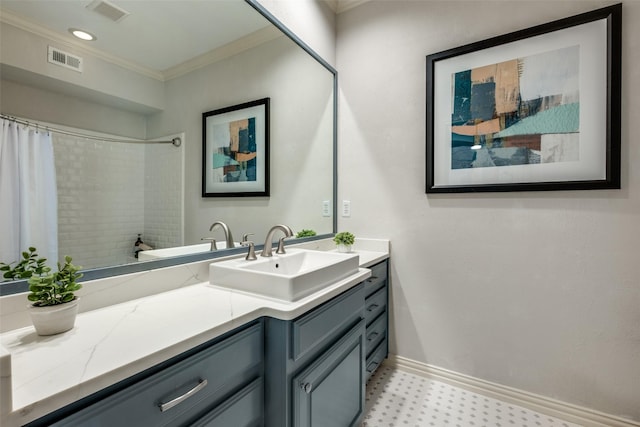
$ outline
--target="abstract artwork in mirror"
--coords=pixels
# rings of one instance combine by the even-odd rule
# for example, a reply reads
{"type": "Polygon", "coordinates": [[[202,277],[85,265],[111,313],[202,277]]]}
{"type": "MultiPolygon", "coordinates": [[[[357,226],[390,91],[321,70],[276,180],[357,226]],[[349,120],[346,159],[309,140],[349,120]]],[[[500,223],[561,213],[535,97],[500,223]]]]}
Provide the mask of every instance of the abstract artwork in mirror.
{"type": "Polygon", "coordinates": [[[203,124],[202,197],[261,196],[269,196],[269,114],[270,98],[257,100],[202,113],[203,124]]]}
{"type": "Polygon", "coordinates": [[[610,189],[620,188],[620,148],[621,4],[601,9],[427,56],[427,193],[610,189]]]}

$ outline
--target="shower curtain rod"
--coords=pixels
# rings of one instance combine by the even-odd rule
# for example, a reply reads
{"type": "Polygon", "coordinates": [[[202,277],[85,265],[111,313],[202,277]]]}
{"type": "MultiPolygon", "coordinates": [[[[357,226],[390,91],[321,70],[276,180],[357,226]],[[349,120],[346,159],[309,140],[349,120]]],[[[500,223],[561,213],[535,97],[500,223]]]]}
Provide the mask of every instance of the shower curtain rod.
{"type": "Polygon", "coordinates": [[[3,113],[0,113],[0,117],[18,124],[34,128],[37,130],[41,129],[61,134],[95,140],[120,143],[134,143],[165,144],[170,143],[176,147],[180,147],[182,142],[181,138],[177,137],[170,140],[161,141],[145,140],[135,140],[119,139],[89,135],[79,132],[69,131],[53,127],[49,125],[44,125],[34,121],[32,122],[7,115],[3,113]]]}

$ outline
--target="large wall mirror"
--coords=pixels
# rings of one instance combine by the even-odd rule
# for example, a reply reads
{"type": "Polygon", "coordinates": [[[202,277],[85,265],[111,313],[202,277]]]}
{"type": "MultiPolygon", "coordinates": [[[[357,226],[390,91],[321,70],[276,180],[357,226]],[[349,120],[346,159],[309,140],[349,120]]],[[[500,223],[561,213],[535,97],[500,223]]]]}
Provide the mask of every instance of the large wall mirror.
{"type": "MultiPolygon", "coordinates": [[[[209,230],[214,221],[226,222],[237,242],[248,232],[259,247],[271,226],[284,222],[294,230],[312,229],[320,236],[335,234],[336,71],[253,0],[154,0],[71,0],[63,2],[44,0],[2,0],[1,5],[0,105],[4,119],[15,118],[52,134],[57,178],[59,259],[70,254],[75,264],[83,266],[86,280],[212,258],[245,250],[224,248],[224,237],[220,229],[209,230]],[[201,197],[202,113],[264,98],[270,98],[270,197],[201,197]],[[96,41],[76,41],[68,29],[80,28],[96,35],[96,41]],[[73,60],[65,66],[52,57],[52,49],[73,60]],[[209,243],[201,239],[212,238],[219,242],[217,251],[201,249],[209,243]],[[138,238],[154,251],[139,252],[138,238]],[[152,141],[169,141],[180,137],[181,146],[152,141]]],[[[0,295],[26,291],[26,282],[1,282],[0,295]]]]}

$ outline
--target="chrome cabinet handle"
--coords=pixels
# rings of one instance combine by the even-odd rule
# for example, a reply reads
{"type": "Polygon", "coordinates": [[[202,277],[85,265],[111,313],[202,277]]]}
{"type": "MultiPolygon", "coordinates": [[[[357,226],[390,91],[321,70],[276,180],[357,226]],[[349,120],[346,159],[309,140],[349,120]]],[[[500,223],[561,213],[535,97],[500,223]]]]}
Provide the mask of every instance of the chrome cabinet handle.
{"type": "Polygon", "coordinates": [[[367,279],[368,282],[372,282],[378,279],[378,277],[376,276],[369,276],[371,277],[367,279]]]}
{"type": "Polygon", "coordinates": [[[302,383],[301,382],[300,387],[305,393],[309,394],[312,390],[312,388],[313,388],[311,383],[302,383]]]}
{"type": "Polygon", "coordinates": [[[184,394],[180,396],[165,403],[161,403],[158,405],[161,411],[164,412],[172,408],[186,400],[205,388],[208,383],[209,382],[205,379],[199,382],[196,386],[184,394]]]}
{"type": "Polygon", "coordinates": [[[370,312],[374,310],[380,306],[377,304],[370,304],[372,305],[368,306],[366,310],[369,312],[370,312]]]}
{"type": "Polygon", "coordinates": [[[368,373],[369,373],[373,372],[376,368],[378,366],[379,362],[374,360],[368,365],[366,369],[368,373]]]}
{"type": "Polygon", "coordinates": [[[372,341],[374,339],[379,335],[377,331],[376,333],[375,331],[370,334],[369,335],[367,338],[368,341],[372,341]]]}

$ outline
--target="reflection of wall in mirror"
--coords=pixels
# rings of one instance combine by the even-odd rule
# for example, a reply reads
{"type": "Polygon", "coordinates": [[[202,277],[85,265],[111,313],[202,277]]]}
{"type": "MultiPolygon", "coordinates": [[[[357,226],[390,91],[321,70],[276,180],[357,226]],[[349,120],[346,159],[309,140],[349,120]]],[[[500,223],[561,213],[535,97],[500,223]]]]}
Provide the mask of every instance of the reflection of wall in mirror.
{"type": "MultiPolygon", "coordinates": [[[[270,226],[283,222],[296,230],[313,229],[320,233],[331,233],[333,225],[331,217],[322,217],[322,200],[332,200],[333,194],[333,99],[332,94],[333,76],[300,48],[285,37],[280,37],[255,48],[173,79],[166,82],[166,97],[174,101],[162,112],[149,118],[149,129],[162,134],[183,126],[187,134],[201,135],[202,124],[193,120],[204,112],[270,96],[270,175],[271,196],[267,198],[219,198],[215,200],[202,200],[200,194],[191,190],[200,188],[201,172],[198,168],[186,168],[185,244],[196,244],[214,220],[224,220],[236,234],[255,233],[254,240],[262,243],[270,226]]],[[[201,164],[201,142],[194,144],[192,140],[185,152],[187,165],[201,164]]]]}
{"type": "MultiPolygon", "coordinates": [[[[149,101],[154,107],[141,107],[123,99],[118,101],[126,109],[105,101],[94,102],[57,93],[58,88],[38,88],[6,80],[2,80],[2,112],[19,116],[122,136],[149,139],[185,131],[184,158],[185,180],[184,187],[184,244],[197,243],[207,234],[211,222],[218,219],[227,222],[235,233],[254,232],[256,241],[261,241],[271,225],[284,222],[296,230],[304,228],[327,234],[333,230],[332,218],[321,216],[322,200],[333,200],[333,154],[332,150],[333,132],[333,75],[284,36],[268,43],[162,83],[163,112],[157,112],[161,103],[155,98],[149,101]],[[267,96],[272,98],[271,125],[271,197],[204,201],[200,198],[201,162],[201,112],[267,96]]],[[[116,89],[127,94],[137,94],[142,87],[157,88],[157,84],[138,76],[125,76],[120,69],[116,89]]],[[[113,70],[114,66],[85,55],[87,65],[93,60],[96,69],[113,70]]],[[[95,76],[82,76],[106,82],[108,73],[101,71],[95,76]]],[[[144,231],[145,242],[150,240],[156,249],[171,243],[159,244],[144,231]]],[[[47,44],[47,40],[37,40],[36,51],[47,44]]],[[[153,200],[162,200],[156,197],[144,197],[146,207],[153,200]]],[[[126,244],[130,246],[140,230],[136,230],[126,244]]],[[[3,62],[10,57],[3,44],[3,62]]],[[[18,52],[14,55],[19,62],[24,55],[18,52]]],[[[130,182],[125,188],[130,188],[140,183],[130,182]]]]}

